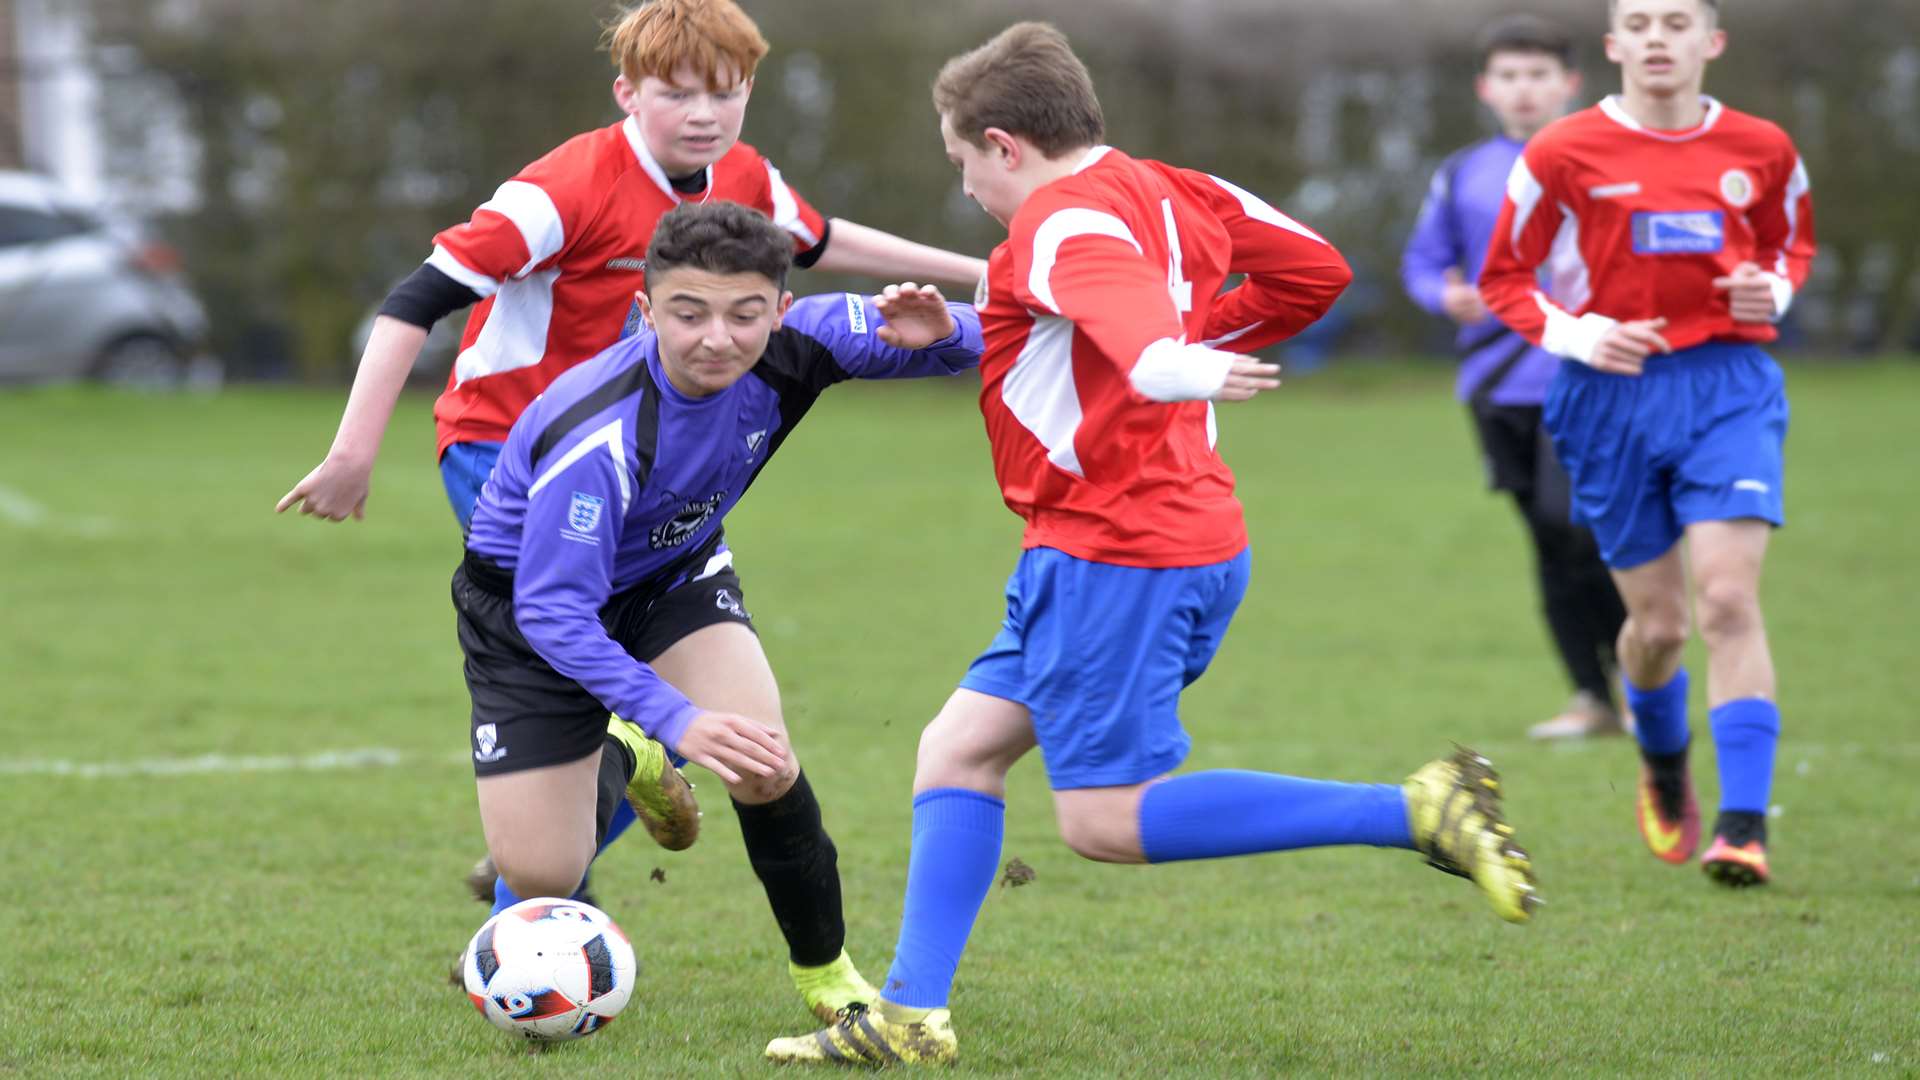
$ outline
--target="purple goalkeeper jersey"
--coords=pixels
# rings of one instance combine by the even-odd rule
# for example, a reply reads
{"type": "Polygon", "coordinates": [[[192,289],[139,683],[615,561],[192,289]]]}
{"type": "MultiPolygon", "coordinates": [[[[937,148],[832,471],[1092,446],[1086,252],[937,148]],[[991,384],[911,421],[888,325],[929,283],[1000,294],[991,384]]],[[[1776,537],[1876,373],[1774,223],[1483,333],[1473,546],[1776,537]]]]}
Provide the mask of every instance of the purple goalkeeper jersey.
{"type": "MultiPolygon", "coordinates": [[[[1477,281],[1506,192],[1507,180],[1525,145],[1501,134],[1453,154],[1436,173],[1402,257],[1401,273],[1404,287],[1411,300],[1434,315],[1444,315],[1442,299],[1447,269],[1458,270],[1467,284],[1477,281]]],[[[1495,405],[1540,405],[1560,358],[1537,348],[1490,316],[1478,323],[1459,328],[1455,346],[1462,359],[1456,383],[1456,394],[1462,402],[1478,398],[1495,405]]]]}
{"type": "Polygon", "coordinates": [[[978,366],[982,345],[978,315],[970,304],[949,304],[957,329],[946,339],[915,352],[885,345],[874,333],[884,322],[870,300],[854,294],[825,294],[795,301],[756,366],[725,391],[699,399],[675,391],[661,368],[656,335],[646,330],[563,373],[516,421],[474,511],[466,548],[512,574],[515,622],[528,643],[551,666],[669,747],[675,747],[698,709],[609,636],[598,614],[613,595],[643,585],[660,592],[731,563],[720,532],[723,519],[824,389],[846,379],[950,375],[978,366]],[[688,557],[709,549],[704,562],[688,557]]]}

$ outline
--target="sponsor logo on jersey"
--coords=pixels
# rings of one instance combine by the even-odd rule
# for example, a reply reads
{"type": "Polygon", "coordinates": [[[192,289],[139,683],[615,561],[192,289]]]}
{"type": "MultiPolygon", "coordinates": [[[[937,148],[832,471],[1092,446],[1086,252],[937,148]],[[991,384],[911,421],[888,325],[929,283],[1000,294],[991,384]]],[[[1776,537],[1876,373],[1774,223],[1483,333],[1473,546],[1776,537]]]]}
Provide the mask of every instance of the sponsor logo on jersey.
{"type": "Polygon", "coordinates": [[[1635,212],[1632,217],[1633,249],[1636,254],[1649,255],[1679,254],[1684,255],[1720,253],[1725,247],[1725,214],[1720,211],[1692,211],[1660,212],[1635,212]]]}
{"type": "Polygon", "coordinates": [[[481,763],[492,763],[504,758],[507,753],[506,749],[498,745],[497,725],[493,723],[485,723],[475,729],[473,735],[475,746],[474,759],[481,763]]]}
{"type": "Polygon", "coordinates": [[[1757,188],[1753,178],[1744,170],[1736,168],[1727,171],[1722,175],[1719,182],[1720,192],[1729,204],[1737,208],[1746,208],[1754,199],[1757,188]]]}
{"type": "Polygon", "coordinates": [[[600,523],[605,503],[603,498],[576,491],[572,493],[568,517],[568,525],[575,533],[586,534],[594,533],[600,523]]]}
{"type": "Polygon", "coordinates": [[[766,429],[761,429],[750,433],[746,437],[746,442],[750,456],[758,450],[766,435],[766,429]]]}
{"type": "Polygon", "coordinates": [[[974,306],[978,309],[983,309],[990,303],[990,292],[987,276],[982,275],[977,284],[973,300],[974,306]]]}
{"type": "Polygon", "coordinates": [[[727,492],[723,490],[706,499],[692,501],[684,505],[673,519],[652,529],[649,534],[650,545],[655,551],[683,545],[704,526],[726,500],[727,492]]]}
{"type": "Polygon", "coordinates": [[[1764,495],[1770,492],[1770,485],[1763,481],[1754,479],[1742,479],[1734,482],[1732,486],[1735,491],[1749,491],[1764,495]]]}
{"type": "Polygon", "coordinates": [[[1592,199],[1604,199],[1617,198],[1639,194],[1642,189],[1640,182],[1625,182],[1613,184],[1603,185],[1590,188],[1588,194],[1592,199]]]}
{"type": "Polygon", "coordinates": [[[862,296],[848,292],[845,296],[848,320],[853,333],[866,334],[869,330],[862,296]]]}
{"type": "Polygon", "coordinates": [[[607,269],[613,270],[644,271],[646,264],[644,257],[617,257],[608,260],[605,265],[607,269]]]}

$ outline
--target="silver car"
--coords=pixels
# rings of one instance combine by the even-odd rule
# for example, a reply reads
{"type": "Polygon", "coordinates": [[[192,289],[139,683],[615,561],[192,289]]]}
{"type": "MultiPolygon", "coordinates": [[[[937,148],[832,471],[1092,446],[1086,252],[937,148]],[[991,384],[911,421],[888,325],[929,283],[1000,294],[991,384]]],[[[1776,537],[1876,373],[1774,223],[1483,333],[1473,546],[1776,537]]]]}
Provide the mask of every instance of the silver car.
{"type": "Polygon", "coordinates": [[[219,366],[205,355],[207,313],[185,283],[174,251],[147,238],[137,227],[75,197],[50,179],[29,173],[0,171],[0,383],[90,378],[143,387],[164,388],[218,380],[219,366]]]}

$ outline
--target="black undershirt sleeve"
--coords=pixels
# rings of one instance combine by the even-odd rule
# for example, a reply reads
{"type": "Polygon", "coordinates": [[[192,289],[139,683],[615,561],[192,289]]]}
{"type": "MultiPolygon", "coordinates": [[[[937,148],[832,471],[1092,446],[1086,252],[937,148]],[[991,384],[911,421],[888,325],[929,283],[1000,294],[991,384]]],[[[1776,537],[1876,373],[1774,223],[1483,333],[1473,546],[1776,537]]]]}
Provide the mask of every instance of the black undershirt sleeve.
{"type": "Polygon", "coordinates": [[[830,240],[833,223],[832,219],[826,219],[818,242],[810,248],[797,254],[794,259],[794,265],[803,269],[810,268],[815,265],[824,253],[830,240]]]}
{"type": "Polygon", "coordinates": [[[481,298],[478,294],[431,265],[423,264],[392,290],[377,313],[388,316],[429,331],[437,321],[454,312],[478,302],[481,298]]]}

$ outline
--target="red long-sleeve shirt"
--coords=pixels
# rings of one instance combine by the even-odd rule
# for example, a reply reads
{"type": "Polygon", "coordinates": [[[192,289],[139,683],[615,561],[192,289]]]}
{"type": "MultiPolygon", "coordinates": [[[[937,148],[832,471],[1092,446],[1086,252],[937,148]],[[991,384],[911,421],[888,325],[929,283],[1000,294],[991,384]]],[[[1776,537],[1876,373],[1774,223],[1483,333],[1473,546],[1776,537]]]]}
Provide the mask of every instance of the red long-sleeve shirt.
{"type": "Polygon", "coordinates": [[[1632,120],[1614,97],[1548,126],[1530,141],[1513,170],[1479,283],[1485,303],[1510,327],[1557,355],[1588,362],[1599,339],[1615,322],[1667,318],[1662,334],[1676,350],[1717,339],[1765,343],[1778,336],[1773,325],[1733,321],[1728,293],[1711,284],[1743,262],[1756,262],[1773,285],[1777,319],[1806,278],[1815,247],[1810,185],[1806,170],[1788,135],[1771,123],[1707,100],[1707,115],[1698,127],[1678,133],[1649,129],[1632,120]],[[1544,266],[1551,284],[1543,288],[1537,273],[1544,266]]]}
{"type": "Polygon", "coordinates": [[[1143,567],[1196,566],[1231,558],[1248,542],[1232,474],[1214,450],[1215,423],[1205,384],[1218,388],[1229,359],[1193,346],[1247,353],[1297,332],[1323,315],[1352,278],[1344,259],[1326,241],[1253,195],[1221,179],[1097,147],[1069,175],[1035,191],[1010,222],[1009,237],[991,256],[981,316],[985,348],[981,402],[1003,498],[1027,523],[1024,546],[1049,546],[1088,560],[1143,567]],[[1222,295],[1221,287],[1230,273],[1245,273],[1245,281],[1222,295]]]}

